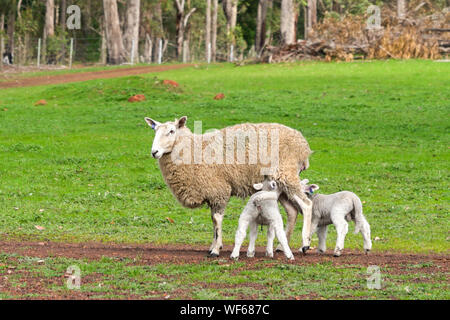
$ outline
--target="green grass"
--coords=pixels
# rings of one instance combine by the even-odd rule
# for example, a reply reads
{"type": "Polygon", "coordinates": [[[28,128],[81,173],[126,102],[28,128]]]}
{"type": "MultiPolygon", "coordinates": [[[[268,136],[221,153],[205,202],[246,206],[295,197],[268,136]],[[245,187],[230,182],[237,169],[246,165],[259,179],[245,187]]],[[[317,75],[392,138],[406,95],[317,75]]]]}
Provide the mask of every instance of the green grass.
{"type": "Polygon", "coordinates": [[[345,266],[334,266],[328,262],[302,266],[298,265],[278,264],[270,260],[262,261],[250,268],[243,262],[230,263],[225,260],[209,260],[201,263],[176,265],[172,264],[134,265],[135,261],[129,259],[105,258],[96,261],[52,257],[44,259],[26,257],[15,255],[1,254],[0,259],[0,273],[8,276],[8,287],[12,290],[19,288],[23,290],[36,287],[35,283],[40,282],[41,293],[33,292],[24,296],[13,293],[0,293],[0,298],[7,299],[34,297],[42,298],[56,296],[76,297],[78,293],[87,294],[94,299],[131,297],[135,298],[206,299],[240,299],[245,298],[268,299],[345,299],[350,297],[354,299],[449,299],[447,275],[439,272],[431,274],[422,273],[421,266],[400,275],[394,273],[387,267],[380,268],[381,289],[369,289],[367,268],[359,265],[345,266]],[[64,275],[69,266],[77,266],[80,271],[80,289],[71,289],[67,287],[67,279],[64,275]]]}
{"type": "MultiPolygon", "coordinates": [[[[181,207],[165,185],[156,162],[150,155],[153,133],[143,120],[144,115],[164,121],[183,115],[188,115],[188,126],[193,127],[193,120],[203,120],[203,130],[245,122],[278,122],[301,130],[314,151],[310,168],[302,176],[321,186],[320,192],[330,193],[345,189],[356,192],[364,202],[364,210],[372,229],[372,236],[382,239],[374,243],[374,250],[390,250],[424,252],[449,252],[449,142],[450,84],[448,64],[425,61],[387,61],[358,63],[313,63],[235,67],[231,65],[191,68],[155,74],[50,86],[0,90],[0,232],[14,238],[34,238],[67,241],[99,240],[104,241],[208,244],[212,237],[212,225],[208,208],[192,210],[181,207]],[[155,77],[177,80],[181,85],[181,90],[168,90],[155,82],[155,77]],[[126,102],[129,95],[144,93],[148,101],[133,104],[126,102]],[[225,93],[226,99],[216,101],[211,98],[218,92],[225,93]],[[38,99],[47,99],[47,106],[33,106],[38,99]],[[36,230],[36,225],[45,227],[44,231],[36,230]],[[165,217],[171,217],[175,222],[171,224],[165,217]]],[[[228,207],[224,225],[224,243],[232,244],[239,214],[244,206],[243,200],[233,199],[228,207]]],[[[348,248],[362,248],[361,236],[349,234],[345,243],[348,248]]],[[[300,245],[300,222],[293,238],[294,248],[300,245]]],[[[329,231],[328,247],[334,246],[335,235],[329,231]]]]}

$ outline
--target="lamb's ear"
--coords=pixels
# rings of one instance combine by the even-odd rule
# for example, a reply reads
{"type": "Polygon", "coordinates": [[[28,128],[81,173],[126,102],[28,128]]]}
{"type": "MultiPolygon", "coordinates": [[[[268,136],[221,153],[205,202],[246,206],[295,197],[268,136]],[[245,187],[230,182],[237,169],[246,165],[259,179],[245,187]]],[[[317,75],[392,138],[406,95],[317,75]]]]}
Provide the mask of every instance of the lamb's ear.
{"type": "Polygon", "coordinates": [[[150,127],[151,125],[151,127],[154,131],[159,124],[160,124],[159,122],[147,117],[145,117],[145,120],[150,127]]]}
{"type": "Polygon", "coordinates": [[[176,128],[181,128],[185,126],[187,120],[187,116],[184,116],[182,117],[178,120],[176,126],[178,127],[176,128]]]}
{"type": "Polygon", "coordinates": [[[319,186],[316,184],[312,184],[307,187],[309,187],[308,190],[310,193],[313,193],[319,189],[319,186]]]}
{"type": "Polygon", "coordinates": [[[261,190],[263,188],[263,184],[261,183],[257,183],[253,185],[254,189],[257,190],[261,190]]]}

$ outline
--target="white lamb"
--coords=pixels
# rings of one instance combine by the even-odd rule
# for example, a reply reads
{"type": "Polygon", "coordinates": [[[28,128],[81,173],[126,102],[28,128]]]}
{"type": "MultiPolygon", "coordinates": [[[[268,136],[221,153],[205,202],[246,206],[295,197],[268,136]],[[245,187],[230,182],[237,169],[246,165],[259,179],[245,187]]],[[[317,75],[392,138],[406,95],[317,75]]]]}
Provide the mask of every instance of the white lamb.
{"type": "Polygon", "coordinates": [[[337,239],[334,251],[334,256],[340,256],[344,247],[345,237],[348,231],[348,221],[353,220],[355,223],[355,234],[361,232],[364,242],[363,248],[367,254],[372,248],[372,243],[370,237],[370,226],[363,214],[361,201],[356,194],[348,191],[343,191],[328,195],[313,193],[320,188],[315,184],[308,184],[308,179],[303,179],[301,183],[309,199],[313,201],[313,206],[311,226],[311,235],[317,232],[319,242],[318,247],[318,252],[323,254],[326,250],[327,225],[334,224],[337,232],[337,239]]]}
{"type": "Polygon", "coordinates": [[[260,191],[251,196],[242,213],[240,216],[238,228],[235,237],[235,245],[230,258],[238,260],[240,248],[246,236],[247,227],[250,226],[250,235],[247,257],[254,257],[255,251],[255,243],[257,235],[257,231],[258,225],[268,225],[267,239],[266,256],[273,257],[273,242],[275,234],[286,256],[290,261],[295,259],[289,247],[286,235],[283,229],[283,223],[278,204],[278,199],[282,191],[277,187],[277,183],[273,180],[266,179],[263,183],[254,184],[253,188],[260,191]]]}

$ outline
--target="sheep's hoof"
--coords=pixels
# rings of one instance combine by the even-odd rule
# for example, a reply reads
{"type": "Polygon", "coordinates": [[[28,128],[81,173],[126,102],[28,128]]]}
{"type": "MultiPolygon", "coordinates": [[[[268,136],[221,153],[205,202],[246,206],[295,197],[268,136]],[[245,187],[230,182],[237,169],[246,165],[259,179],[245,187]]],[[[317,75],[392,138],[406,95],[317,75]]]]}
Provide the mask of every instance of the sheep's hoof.
{"type": "Polygon", "coordinates": [[[272,258],[273,258],[273,253],[267,252],[266,251],[265,256],[272,258]]]}
{"type": "Polygon", "coordinates": [[[370,251],[370,249],[365,249],[365,254],[368,255],[369,255],[370,251]]]}
{"type": "Polygon", "coordinates": [[[240,256],[230,256],[230,259],[236,261],[238,261],[239,257],[240,256]]]}
{"type": "Polygon", "coordinates": [[[294,261],[295,259],[293,255],[287,259],[290,261],[294,261]]]}
{"type": "Polygon", "coordinates": [[[334,253],[334,257],[338,257],[341,256],[342,252],[340,251],[335,251],[334,253]]]}
{"type": "Polygon", "coordinates": [[[219,254],[211,252],[208,254],[209,259],[210,258],[214,258],[219,257],[219,254]]]}
{"type": "Polygon", "coordinates": [[[310,246],[303,246],[302,249],[301,249],[304,254],[307,254],[305,253],[309,250],[310,246]]]}

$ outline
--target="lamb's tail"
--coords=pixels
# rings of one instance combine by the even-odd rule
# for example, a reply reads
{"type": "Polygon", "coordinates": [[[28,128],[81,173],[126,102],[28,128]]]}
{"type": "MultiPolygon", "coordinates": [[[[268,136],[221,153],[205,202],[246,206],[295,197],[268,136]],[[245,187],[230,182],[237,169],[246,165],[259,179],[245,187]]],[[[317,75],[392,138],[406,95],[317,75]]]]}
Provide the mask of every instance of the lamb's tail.
{"type": "Polygon", "coordinates": [[[362,204],[360,199],[356,196],[354,196],[353,199],[354,208],[355,220],[355,229],[354,234],[357,234],[358,232],[362,232],[361,233],[365,230],[368,223],[363,214],[362,204]]]}

